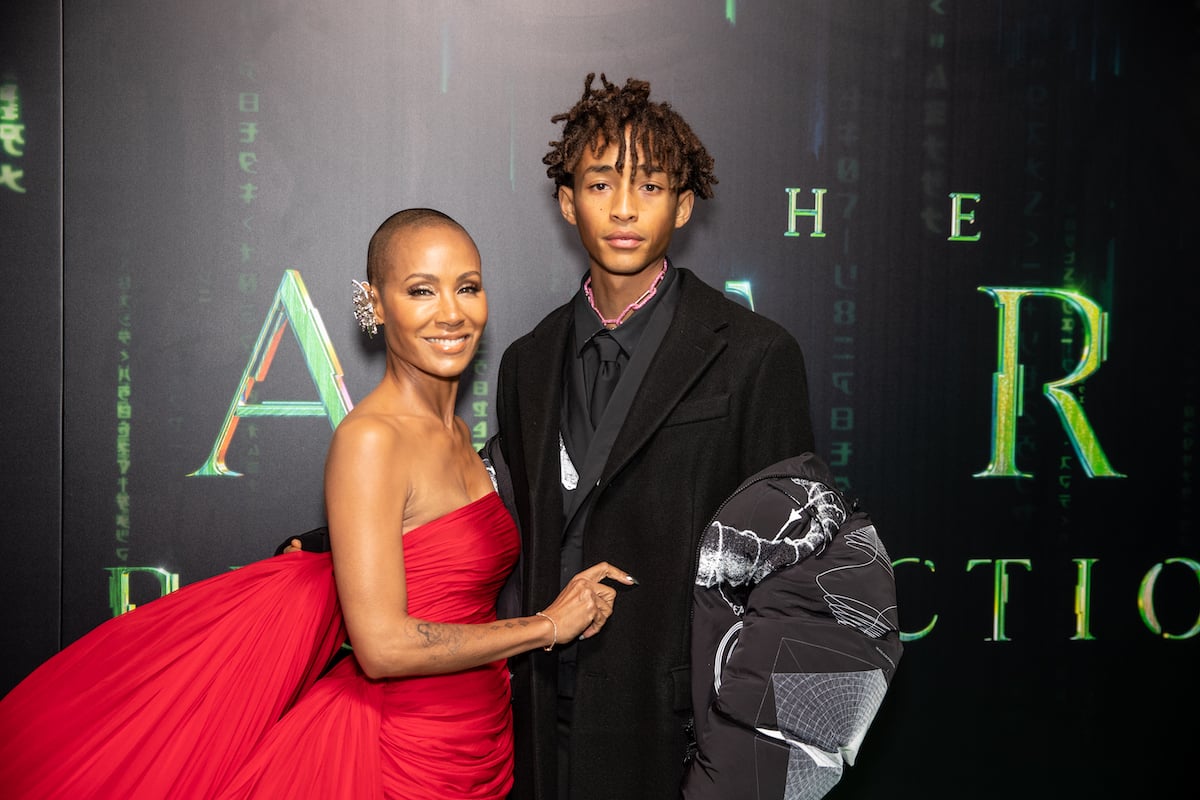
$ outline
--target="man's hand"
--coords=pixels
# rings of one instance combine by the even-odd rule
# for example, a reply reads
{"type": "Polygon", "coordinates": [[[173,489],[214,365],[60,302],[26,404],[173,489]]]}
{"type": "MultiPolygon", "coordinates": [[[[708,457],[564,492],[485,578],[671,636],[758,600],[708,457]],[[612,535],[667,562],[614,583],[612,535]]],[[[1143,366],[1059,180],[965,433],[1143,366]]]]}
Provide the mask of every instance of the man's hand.
{"type": "Polygon", "coordinates": [[[275,556],[302,551],[320,553],[329,551],[328,527],[320,527],[291,538],[280,543],[274,552],[275,556]]]}

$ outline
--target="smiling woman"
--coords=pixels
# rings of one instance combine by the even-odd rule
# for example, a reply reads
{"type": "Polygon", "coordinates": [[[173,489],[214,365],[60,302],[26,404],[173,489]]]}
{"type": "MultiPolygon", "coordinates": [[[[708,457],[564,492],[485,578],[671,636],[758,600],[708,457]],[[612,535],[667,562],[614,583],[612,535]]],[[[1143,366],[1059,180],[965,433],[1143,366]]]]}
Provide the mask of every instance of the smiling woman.
{"type": "Polygon", "coordinates": [[[368,249],[368,283],[362,287],[372,321],[383,327],[387,365],[381,383],[359,402],[336,429],[326,462],[325,489],[334,579],[354,657],[339,662],[287,716],[223,797],[304,794],[313,781],[328,782],[340,796],[371,796],[380,785],[388,797],[497,797],[506,794],[512,777],[512,732],[507,657],[535,648],[553,647],[560,639],[595,636],[611,613],[615,591],[599,582],[606,577],[629,583],[629,577],[602,562],[579,574],[544,611],[526,617],[496,621],[495,600],[516,559],[518,536],[475,449],[467,425],[454,414],[459,379],[478,349],[488,315],[478,250],[465,228],[432,209],[411,209],[394,214],[379,227],[368,249]],[[338,759],[324,758],[324,743],[313,741],[313,730],[327,730],[338,742],[338,759]],[[296,752],[313,752],[314,770],[297,769],[296,752]]]}
{"type": "Polygon", "coordinates": [[[49,661],[0,703],[0,786],[6,798],[100,797],[161,798],[333,797],[502,798],[513,784],[513,743],[508,656],[598,634],[614,608],[615,590],[601,580],[635,581],[603,561],[575,575],[552,603],[530,616],[496,620],[496,598],[518,558],[519,536],[463,421],[454,415],[459,380],[478,349],[488,316],[478,250],[462,225],[432,209],[408,209],[387,218],[368,247],[368,283],[356,284],[355,315],[366,332],[383,326],[387,365],[380,383],[337,426],[326,461],[325,492],[331,553],[292,552],[192,585],[108,622],[49,661]],[[345,627],[353,651],[314,683],[345,627]]]}
{"type": "Polygon", "coordinates": [[[483,288],[479,254],[473,242],[464,230],[445,223],[438,225],[427,223],[401,236],[392,236],[382,247],[374,279],[366,289],[373,299],[377,321],[383,326],[389,355],[387,362],[389,376],[398,377],[396,371],[418,370],[434,376],[457,380],[475,354],[488,317],[486,295],[483,288]]]}

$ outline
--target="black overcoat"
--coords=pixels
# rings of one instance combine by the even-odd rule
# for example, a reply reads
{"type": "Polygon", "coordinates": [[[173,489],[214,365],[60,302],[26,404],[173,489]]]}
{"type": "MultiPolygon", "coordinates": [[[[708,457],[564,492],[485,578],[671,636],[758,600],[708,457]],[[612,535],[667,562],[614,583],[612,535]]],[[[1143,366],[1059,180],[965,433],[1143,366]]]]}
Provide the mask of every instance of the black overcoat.
{"type": "MultiPolygon", "coordinates": [[[[619,589],[614,613],[600,635],[579,643],[578,671],[571,741],[572,799],[676,798],[679,794],[690,722],[689,623],[698,540],[719,503],[748,475],[787,456],[814,449],[803,358],[798,343],[781,326],[733,302],[681,268],[679,305],[595,486],[584,538],[584,566],[604,559],[636,576],[641,585],[619,589]]],[[[497,397],[500,445],[512,477],[516,513],[523,538],[519,592],[526,615],[549,606],[560,589],[559,564],[563,525],[559,448],[564,359],[572,318],[571,304],[567,302],[507,349],[501,361],[497,397]]],[[[536,650],[513,659],[513,698],[517,740],[515,797],[555,797],[556,655],[536,650]]]]}

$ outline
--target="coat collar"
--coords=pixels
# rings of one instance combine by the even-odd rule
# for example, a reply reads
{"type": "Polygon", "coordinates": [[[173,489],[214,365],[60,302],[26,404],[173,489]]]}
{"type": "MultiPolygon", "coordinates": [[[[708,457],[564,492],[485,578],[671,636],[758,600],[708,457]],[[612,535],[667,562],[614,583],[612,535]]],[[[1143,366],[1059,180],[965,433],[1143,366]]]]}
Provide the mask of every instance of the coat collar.
{"type": "MultiPolygon", "coordinates": [[[[687,270],[679,268],[680,292],[679,306],[640,389],[600,478],[601,485],[606,484],[648,441],[727,344],[721,332],[728,324],[729,303],[717,292],[687,270]]],[[[562,395],[564,354],[572,321],[572,305],[570,301],[549,314],[520,344],[518,381],[522,410],[522,441],[534,495],[553,490],[557,497],[559,483],[558,438],[562,395]]]]}
{"type": "Polygon", "coordinates": [[[688,271],[680,270],[681,294],[678,309],[646,375],[620,434],[614,443],[610,456],[601,476],[601,485],[605,484],[644,446],[726,346],[726,340],[719,332],[729,324],[726,313],[728,306],[722,295],[705,284],[688,271]]]}

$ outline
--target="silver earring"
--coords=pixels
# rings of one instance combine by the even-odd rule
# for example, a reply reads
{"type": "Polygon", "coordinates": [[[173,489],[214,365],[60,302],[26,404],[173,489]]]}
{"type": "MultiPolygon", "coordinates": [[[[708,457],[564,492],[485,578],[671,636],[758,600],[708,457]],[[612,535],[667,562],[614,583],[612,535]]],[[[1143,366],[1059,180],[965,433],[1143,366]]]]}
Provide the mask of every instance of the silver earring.
{"type": "Polygon", "coordinates": [[[373,338],[377,331],[377,325],[375,312],[369,289],[366,283],[351,279],[355,287],[352,298],[354,310],[353,314],[361,330],[373,338]]]}

